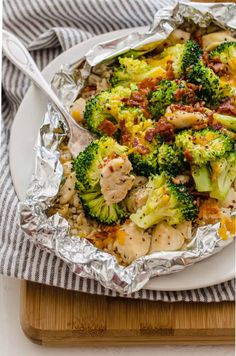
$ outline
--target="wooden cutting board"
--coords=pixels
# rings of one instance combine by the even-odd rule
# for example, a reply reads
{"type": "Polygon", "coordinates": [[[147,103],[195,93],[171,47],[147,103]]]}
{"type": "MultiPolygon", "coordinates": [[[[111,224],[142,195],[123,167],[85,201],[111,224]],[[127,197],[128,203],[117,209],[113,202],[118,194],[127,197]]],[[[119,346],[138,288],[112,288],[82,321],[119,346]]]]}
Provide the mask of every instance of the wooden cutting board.
{"type": "Polygon", "coordinates": [[[21,325],[26,336],[33,342],[44,345],[81,345],[96,346],[101,345],[166,344],[234,344],[234,326],[235,322],[233,302],[209,303],[189,303],[179,302],[173,303],[138,300],[91,295],[62,289],[29,282],[22,282],[21,295],[21,325]]]}
{"type": "MultiPolygon", "coordinates": [[[[113,345],[182,344],[234,344],[235,306],[233,302],[211,303],[189,303],[179,302],[173,303],[138,300],[91,295],[38,284],[30,282],[22,282],[21,295],[21,325],[26,336],[33,342],[44,345],[84,345],[93,346],[104,345],[109,346],[113,345]]],[[[236,2],[236,0],[229,0],[229,2],[236,2]]],[[[198,2],[208,2],[202,0],[198,2]]],[[[220,0],[214,2],[221,2],[220,0]]]]}

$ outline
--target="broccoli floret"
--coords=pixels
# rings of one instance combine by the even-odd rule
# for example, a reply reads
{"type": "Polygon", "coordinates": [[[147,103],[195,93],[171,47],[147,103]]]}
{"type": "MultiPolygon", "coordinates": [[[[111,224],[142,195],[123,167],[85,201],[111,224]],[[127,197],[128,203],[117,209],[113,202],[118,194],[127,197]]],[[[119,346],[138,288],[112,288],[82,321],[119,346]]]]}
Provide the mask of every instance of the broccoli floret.
{"type": "Polygon", "coordinates": [[[231,72],[235,72],[236,70],[236,42],[224,42],[218,46],[212,51],[209,53],[209,57],[210,59],[219,58],[222,63],[226,63],[228,65],[231,72]]]}
{"type": "Polygon", "coordinates": [[[208,165],[203,165],[205,166],[192,166],[191,168],[191,172],[195,183],[196,189],[199,192],[208,192],[212,190],[212,184],[210,170],[208,165]]]}
{"type": "Polygon", "coordinates": [[[129,57],[119,57],[119,61],[120,65],[113,70],[112,76],[110,80],[112,86],[121,85],[126,86],[131,83],[136,83],[141,81],[147,78],[151,78],[164,77],[165,75],[165,69],[158,64],[153,66],[149,64],[146,60],[142,59],[136,59],[129,57]]]}
{"type": "Polygon", "coordinates": [[[99,183],[100,177],[100,166],[104,158],[112,155],[113,154],[121,155],[127,152],[127,147],[122,146],[117,143],[113,138],[103,137],[98,140],[93,141],[85,150],[81,152],[73,162],[73,170],[75,171],[77,180],[76,187],[81,193],[87,190],[92,189],[99,183]]]}
{"type": "Polygon", "coordinates": [[[124,102],[123,104],[122,99],[126,98],[130,98],[131,94],[131,89],[121,87],[117,87],[109,91],[102,92],[93,98],[87,101],[86,104],[84,116],[86,123],[88,127],[92,132],[100,135],[104,135],[104,131],[102,129],[101,124],[106,120],[110,121],[114,124],[117,124],[119,113],[121,108],[124,107],[124,102]]]}
{"type": "Polygon", "coordinates": [[[158,160],[157,158],[158,164],[159,172],[166,172],[171,175],[174,176],[178,175],[179,173],[185,169],[186,169],[187,165],[184,159],[184,157],[181,149],[178,148],[173,145],[169,145],[165,143],[163,143],[160,147],[158,153],[158,160]]]}
{"type": "Polygon", "coordinates": [[[225,199],[233,182],[236,177],[236,151],[233,151],[228,155],[218,160],[211,162],[212,178],[212,189],[210,193],[210,197],[220,200],[220,201],[225,199]]]}
{"type": "Polygon", "coordinates": [[[236,132],[236,117],[227,115],[217,114],[219,113],[214,113],[213,116],[214,120],[219,123],[223,125],[226,128],[235,132],[236,132]]]}
{"type": "Polygon", "coordinates": [[[170,59],[172,61],[173,69],[176,78],[180,78],[184,75],[186,68],[197,62],[201,54],[201,50],[197,43],[191,40],[187,40],[184,44],[178,44],[174,46],[170,47],[166,49],[160,54],[154,57],[141,59],[133,58],[127,56],[123,57],[119,57],[119,65],[114,69],[113,74],[111,78],[111,83],[113,87],[119,84],[123,85],[127,85],[131,82],[139,82],[147,78],[166,78],[166,71],[167,63],[170,59]]]}
{"type": "Polygon", "coordinates": [[[153,151],[147,154],[132,153],[129,155],[129,159],[132,164],[134,173],[140,176],[144,176],[147,177],[153,174],[157,173],[157,157],[158,149],[153,147],[153,151]]]}
{"type": "Polygon", "coordinates": [[[172,182],[171,178],[162,173],[161,175],[152,176],[146,186],[148,190],[148,198],[145,205],[138,209],[136,213],[130,215],[130,219],[137,225],[142,228],[146,229],[164,220],[169,224],[172,225],[178,224],[186,220],[190,220],[191,221],[195,219],[197,214],[197,209],[192,196],[188,192],[186,187],[182,184],[176,185],[172,182]]]}
{"type": "Polygon", "coordinates": [[[176,91],[179,89],[187,89],[186,84],[184,81],[180,81],[162,80],[159,87],[156,91],[151,92],[148,97],[149,103],[149,109],[153,117],[157,120],[162,116],[165,114],[166,110],[167,107],[171,104],[175,102],[185,103],[188,99],[183,97],[179,98],[175,96],[176,91]]]}
{"type": "Polygon", "coordinates": [[[190,67],[187,73],[187,77],[188,81],[194,84],[201,86],[201,89],[196,93],[199,98],[200,99],[206,102],[209,106],[213,108],[217,106],[221,102],[234,95],[234,89],[228,84],[223,83],[219,78],[214,72],[213,70],[209,68],[204,66],[203,62],[199,61],[195,66],[190,67]]]}
{"type": "Polygon", "coordinates": [[[98,186],[92,190],[80,194],[80,198],[86,215],[102,223],[109,225],[122,221],[127,215],[126,211],[118,204],[120,203],[115,203],[108,205],[105,200],[103,196],[99,187],[98,186]]]}
{"type": "Polygon", "coordinates": [[[209,128],[197,131],[189,130],[184,130],[176,135],[175,142],[176,146],[183,150],[185,156],[191,164],[202,166],[215,159],[223,157],[225,154],[233,149],[233,141],[228,136],[221,132],[209,128]]]}
{"type": "Polygon", "coordinates": [[[199,59],[202,53],[202,51],[198,44],[195,41],[189,40],[182,44],[178,44],[174,46],[169,47],[162,52],[160,56],[160,58],[168,58],[173,61],[172,65],[175,76],[175,78],[180,78],[184,76],[186,69],[192,65],[194,65],[199,59]]]}

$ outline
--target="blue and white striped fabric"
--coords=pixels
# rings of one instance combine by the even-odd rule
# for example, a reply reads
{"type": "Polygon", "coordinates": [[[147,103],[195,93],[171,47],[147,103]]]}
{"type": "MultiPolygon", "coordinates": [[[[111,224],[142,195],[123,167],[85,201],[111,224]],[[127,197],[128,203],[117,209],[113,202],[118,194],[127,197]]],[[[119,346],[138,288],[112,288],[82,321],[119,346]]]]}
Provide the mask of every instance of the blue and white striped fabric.
{"type": "MultiPolygon", "coordinates": [[[[123,28],[141,26],[150,24],[154,13],[160,8],[173,3],[171,0],[44,0],[3,0],[3,27],[16,35],[23,41],[30,51],[38,65],[42,69],[61,52],[93,36],[123,28]]],[[[3,79],[1,139],[2,137],[0,177],[0,273],[13,277],[24,279],[85,292],[116,296],[117,294],[103,288],[97,282],[80,278],[74,275],[60,259],[38,248],[23,235],[17,224],[17,205],[18,201],[11,179],[9,167],[8,144],[11,125],[20,103],[29,86],[29,80],[4,57],[2,77],[3,79]]],[[[233,280],[219,285],[198,290],[175,292],[140,291],[129,296],[131,297],[154,300],[173,301],[202,301],[207,302],[229,300],[234,300],[234,285],[233,280]]]]}

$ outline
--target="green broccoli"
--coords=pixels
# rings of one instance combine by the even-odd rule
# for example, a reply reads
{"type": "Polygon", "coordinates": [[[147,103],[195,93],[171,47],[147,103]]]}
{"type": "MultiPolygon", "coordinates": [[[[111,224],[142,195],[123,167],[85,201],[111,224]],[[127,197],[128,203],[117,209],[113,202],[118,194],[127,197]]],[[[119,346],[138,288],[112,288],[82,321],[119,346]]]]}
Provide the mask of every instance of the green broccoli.
{"type": "Polygon", "coordinates": [[[162,116],[165,114],[166,110],[167,107],[171,104],[175,102],[180,102],[184,103],[188,100],[182,96],[182,97],[178,99],[175,95],[176,91],[179,89],[187,89],[186,84],[184,81],[180,81],[162,80],[157,90],[152,92],[148,95],[149,105],[149,109],[153,117],[157,120],[162,116]]]}
{"type": "Polygon", "coordinates": [[[213,115],[213,119],[217,122],[221,124],[226,128],[235,132],[236,132],[236,117],[227,115],[223,115],[218,113],[214,113],[213,115]]]}
{"type": "Polygon", "coordinates": [[[206,128],[198,131],[188,130],[184,130],[180,132],[176,135],[175,142],[176,146],[183,150],[185,156],[191,164],[202,166],[215,159],[223,157],[225,154],[233,149],[233,140],[223,133],[219,131],[214,130],[210,128],[206,128]]]}
{"type": "MultiPolygon", "coordinates": [[[[128,88],[124,88],[119,86],[109,91],[104,91],[99,94],[86,102],[85,112],[84,115],[85,121],[88,127],[92,132],[101,135],[107,134],[103,130],[102,123],[107,120],[116,125],[118,124],[120,111],[125,107],[123,99],[129,99],[132,91],[128,88]]],[[[142,115],[142,111],[136,107],[136,111],[131,113],[133,118],[137,116],[142,115]]]]}
{"type": "Polygon", "coordinates": [[[98,185],[100,178],[100,166],[104,158],[115,154],[119,155],[123,154],[127,152],[127,147],[122,146],[117,143],[113,138],[103,137],[98,140],[93,141],[85,150],[81,152],[73,162],[73,170],[75,171],[77,180],[76,187],[80,192],[84,192],[88,190],[93,189],[98,185]]]}
{"type": "Polygon", "coordinates": [[[86,215],[102,223],[109,225],[119,222],[125,219],[127,215],[126,211],[121,206],[119,203],[115,203],[108,205],[105,200],[103,196],[99,187],[97,186],[96,188],[80,194],[80,198],[86,215]]]}
{"type": "Polygon", "coordinates": [[[224,42],[222,43],[209,53],[209,59],[212,59],[219,58],[221,62],[227,64],[229,67],[231,73],[236,72],[236,42],[224,42]]]}
{"type": "Polygon", "coordinates": [[[203,62],[198,61],[198,63],[189,68],[187,72],[187,80],[193,84],[201,86],[201,89],[196,92],[199,99],[205,101],[209,106],[213,108],[217,106],[221,102],[232,96],[235,92],[233,88],[229,84],[222,82],[218,76],[214,72],[212,69],[204,66],[203,62]]]}
{"type": "Polygon", "coordinates": [[[198,44],[195,41],[189,40],[182,44],[177,44],[173,46],[167,48],[161,53],[160,58],[168,58],[168,59],[173,61],[172,65],[175,77],[176,78],[180,78],[184,76],[186,69],[192,65],[194,65],[199,59],[202,53],[202,51],[198,44]]]}
{"type": "Polygon", "coordinates": [[[132,164],[134,173],[140,176],[145,176],[147,177],[157,172],[157,157],[158,149],[155,147],[153,147],[153,151],[149,153],[145,154],[136,153],[132,153],[129,155],[129,159],[132,164]]]}
{"type": "Polygon", "coordinates": [[[172,61],[173,69],[176,78],[184,77],[185,69],[195,63],[199,58],[201,54],[201,50],[197,43],[191,40],[187,40],[184,44],[178,44],[174,46],[170,47],[166,49],[160,54],[154,57],[140,59],[128,57],[119,57],[119,64],[114,70],[111,78],[111,82],[112,86],[121,85],[125,86],[132,82],[138,82],[142,81],[147,78],[166,78],[167,61],[172,61]]]}
{"type": "Polygon", "coordinates": [[[193,177],[195,183],[196,189],[199,192],[210,192],[212,189],[212,185],[210,169],[208,165],[199,166],[195,166],[195,165],[191,167],[192,178],[193,177]]]}
{"type": "Polygon", "coordinates": [[[145,205],[138,209],[136,213],[130,215],[130,219],[141,228],[146,229],[164,220],[169,224],[172,225],[178,224],[186,220],[190,220],[191,221],[195,219],[197,215],[197,208],[192,197],[185,186],[181,184],[175,185],[170,177],[169,177],[163,173],[159,175],[152,176],[146,186],[148,190],[148,198],[145,205]]]}
{"type": "Polygon", "coordinates": [[[147,60],[143,59],[136,59],[129,57],[119,57],[119,61],[120,65],[114,68],[112,76],[110,80],[112,86],[121,85],[126,86],[132,83],[142,82],[141,81],[147,78],[156,78],[165,76],[165,68],[163,68],[159,65],[153,65],[148,64],[147,60]]]}
{"type": "Polygon", "coordinates": [[[210,197],[217,199],[221,201],[225,199],[233,182],[236,177],[236,151],[234,151],[218,160],[211,162],[212,178],[211,176],[212,182],[212,189],[210,192],[210,197]]]}
{"type": "Polygon", "coordinates": [[[184,171],[187,167],[187,165],[184,159],[184,157],[181,149],[178,148],[173,145],[169,145],[165,143],[163,143],[160,147],[158,152],[158,156],[157,160],[158,164],[159,172],[166,172],[171,175],[174,176],[178,175],[181,171],[184,171]]]}

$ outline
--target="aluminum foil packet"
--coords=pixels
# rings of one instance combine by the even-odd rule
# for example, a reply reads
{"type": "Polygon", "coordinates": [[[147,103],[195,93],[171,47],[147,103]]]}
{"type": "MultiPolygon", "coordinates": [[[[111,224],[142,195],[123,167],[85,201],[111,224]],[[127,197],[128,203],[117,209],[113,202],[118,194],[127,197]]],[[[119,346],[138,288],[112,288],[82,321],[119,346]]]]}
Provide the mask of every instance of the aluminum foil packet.
{"type": "MultiPolygon", "coordinates": [[[[59,113],[49,104],[37,141],[34,175],[30,184],[25,201],[19,204],[20,224],[23,231],[39,246],[53,252],[67,263],[73,272],[82,277],[98,280],[104,287],[114,290],[122,295],[129,294],[143,288],[150,278],[183,270],[187,266],[213,255],[232,242],[231,238],[223,241],[218,234],[219,223],[197,228],[191,241],[185,251],[165,252],[158,252],[144,256],[136,260],[129,266],[125,267],[118,264],[115,257],[94,247],[86,238],[71,237],[68,222],[58,214],[49,217],[45,214],[48,208],[54,201],[59,189],[63,172],[62,166],[59,160],[58,146],[63,138],[68,135],[65,123],[59,113]]],[[[74,64],[63,66],[53,79],[52,84],[58,96],[67,107],[77,98],[87,79],[92,70],[102,62],[112,61],[116,56],[130,49],[149,51],[168,37],[175,28],[187,29],[197,25],[211,33],[218,29],[226,29],[236,35],[236,4],[217,4],[179,3],[174,6],[164,8],[157,12],[148,31],[144,32],[134,32],[119,39],[99,44],[89,51],[86,56],[74,64]]]]}

